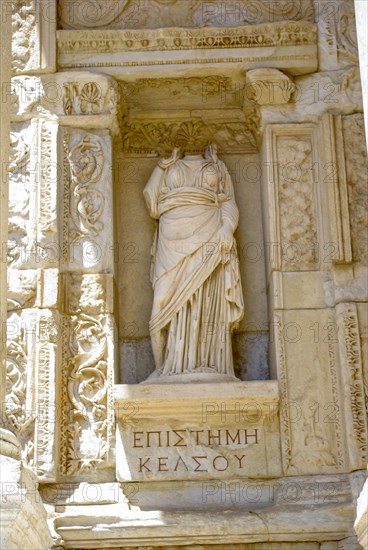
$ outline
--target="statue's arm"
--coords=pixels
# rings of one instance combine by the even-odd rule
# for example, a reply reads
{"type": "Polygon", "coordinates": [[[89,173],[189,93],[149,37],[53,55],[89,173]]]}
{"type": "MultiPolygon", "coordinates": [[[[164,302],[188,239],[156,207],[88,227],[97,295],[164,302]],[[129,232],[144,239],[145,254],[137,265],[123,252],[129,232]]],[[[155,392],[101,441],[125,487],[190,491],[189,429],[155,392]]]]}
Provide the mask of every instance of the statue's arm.
{"type": "Polygon", "coordinates": [[[158,200],[162,179],[164,175],[165,171],[158,165],[153,171],[151,176],[147,183],[143,193],[145,201],[151,217],[155,219],[159,219],[158,208],[158,200]]]}
{"type": "Polygon", "coordinates": [[[230,175],[226,169],[225,165],[222,166],[224,177],[224,187],[223,191],[224,199],[221,205],[221,212],[222,216],[223,224],[229,226],[234,233],[238,225],[239,219],[239,211],[235,201],[234,191],[233,186],[230,175]]]}

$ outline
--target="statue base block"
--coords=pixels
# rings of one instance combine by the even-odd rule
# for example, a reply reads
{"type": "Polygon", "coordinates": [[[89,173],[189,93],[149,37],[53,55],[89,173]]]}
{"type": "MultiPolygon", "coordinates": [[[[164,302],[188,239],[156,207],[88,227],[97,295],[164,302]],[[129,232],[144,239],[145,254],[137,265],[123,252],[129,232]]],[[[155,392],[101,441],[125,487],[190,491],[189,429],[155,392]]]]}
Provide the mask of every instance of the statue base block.
{"type": "Polygon", "coordinates": [[[154,481],[276,477],[281,475],[280,440],[278,412],[279,402],[277,381],[241,382],[230,383],[205,384],[127,385],[116,386],[115,407],[117,422],[117,480],[122,481],[154,481]]]}
{"type": "Polygon", "coordinates": [[[199,383],[203,384],[214,383],[236,383],[241,381],[234,376],[210,372],[197,372],[173,375],[171,376],[162,376],[155,370],[145,381],[141,382],[141,385],[156,384],[188,384],[199,383]]]}

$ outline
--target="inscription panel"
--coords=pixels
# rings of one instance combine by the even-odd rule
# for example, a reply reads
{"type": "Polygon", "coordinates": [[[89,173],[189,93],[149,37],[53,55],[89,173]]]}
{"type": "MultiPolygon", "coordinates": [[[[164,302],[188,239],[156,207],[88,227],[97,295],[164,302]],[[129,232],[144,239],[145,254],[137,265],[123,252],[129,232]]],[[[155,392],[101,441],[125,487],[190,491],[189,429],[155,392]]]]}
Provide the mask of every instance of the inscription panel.
{"type": "MultiPolygon", "coordinates": [[[[278,404],[273,395],[245,398],[235,390],[244,388],[242,383],[229,384],[239,396],[229,395],[215,399],[201,395],[199,386],[206,386],[201,384],[193,388],[191,397],[183,395],[179,403],[174,404],[174,392],[169,388],[165,388],[166,395],[159,401],[154,400],[143,403],[139,400],[119,400],[114,404],[118,422],[117,439],[117,477],[119,481],[181,480],[200,479],[251,478],[272,477],[281,475],[279,436],[278,404]]],[[[139,396],[147,391],[148,387],[126,386],[139,396]]],[[[149,386],[151,391],[155,388],[159,395],[160,386],[149,386]]],[[[188,388],[180,388],[182,394],[188,392],[188,388]]],[[[249,383],[251,388],[262,383],[249,383]]]]}

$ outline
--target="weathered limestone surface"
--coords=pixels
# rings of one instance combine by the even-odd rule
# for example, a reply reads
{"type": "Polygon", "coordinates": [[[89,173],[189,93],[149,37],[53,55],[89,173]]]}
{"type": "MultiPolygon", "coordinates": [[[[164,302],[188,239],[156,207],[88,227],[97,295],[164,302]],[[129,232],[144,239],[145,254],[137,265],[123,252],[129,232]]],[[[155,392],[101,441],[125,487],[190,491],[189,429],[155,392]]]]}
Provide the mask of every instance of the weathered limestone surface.
{"type": "Polygon", "coordinates": [[[59,29],[56,34],[55,0],[14,2],[14,76],[11,88],[12,108],[9,203],[7,388],[6,409],[20,442],[23,464],[11,462],[12,484],[4,504],[7,523],[8,548],[24,548],[24,532],[29,534],[29,547],[48,550],[52,543],[44,521],[48,518],[55,547],[69,549],[173,548],[221,545],[230,550],[353,550],[366,546],[364,492],[355,506],[366,477],[368,388],[366,190],[366,155],[353,1],[252,2],[214,2],[170,0],[59,1],[59,29]],[[155,226],[146,213],[142,192],[154,167],[177,146],[185,149],[189,142],[215,144],[232,177],[240,218],[236,237],[246,313],[233,339],[235,373],[242,381],[224,384],[139,385],[154,369],[148,326],[151,311],[150,250],[155,226]]]}

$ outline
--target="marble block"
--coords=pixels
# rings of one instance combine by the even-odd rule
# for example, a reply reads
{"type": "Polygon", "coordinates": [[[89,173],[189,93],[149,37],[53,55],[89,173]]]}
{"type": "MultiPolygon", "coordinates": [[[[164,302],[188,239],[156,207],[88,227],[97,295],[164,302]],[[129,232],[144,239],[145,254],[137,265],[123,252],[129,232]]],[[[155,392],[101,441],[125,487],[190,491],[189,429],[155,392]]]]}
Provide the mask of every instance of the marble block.
{"type": "Polygon", "coordinates": [[[157,385],[115,385],[115,410],[117,421],[117,480],[122,481],[204,480],[209,479],[274,477],[281,475],[278,410],[278,384],[273,381],[264,381],[189,385],[173,384],[163,386],[157,385]]]}

